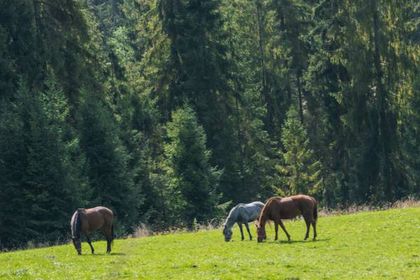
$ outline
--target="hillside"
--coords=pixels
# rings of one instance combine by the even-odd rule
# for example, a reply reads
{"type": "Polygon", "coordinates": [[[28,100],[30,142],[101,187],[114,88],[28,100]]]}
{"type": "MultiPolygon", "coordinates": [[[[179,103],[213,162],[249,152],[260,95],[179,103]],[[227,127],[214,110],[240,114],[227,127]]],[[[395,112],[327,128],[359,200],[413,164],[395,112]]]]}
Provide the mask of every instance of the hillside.
{"type": "Polygon", "coordinates": [[[263,0],[14,0],[1,0],[0,8],[0,251],[24,247],[28,242],[50,244],[68,238],[68,220],[77,208],[105,206],[113,210],[118,218],[118,236],[126,236],[140,221],[156,232],[211,222],[226,205],[267,199],[274,195],[312,194],[323,207],[334,209],[348,205],[383,205],[410,198],[420,199],[420,76],[419,1],[263,0]]]}
{"type": "Polygon", "coordinates": [[[105,255],[105,242],[94,242],[97,255],[90,255],[87,244],[83,245],[83,255],[78,257],[72,245],[68,245],[6,253],[0,254],[0,279],[246,279],[410,279],[420,279],[420,207],[371,212],[364,212],[347,215],[321,217],[319,221],[319,240],[315,242],[309,241],[303,242],[304,224],[301,220],[287,222],[286,226],[292,237],[292,242],[286,243],[284,233],[280,233],[280,242],[273,242],[273,229],[268,226],[268,241],[259,245],[256,241],[239,241],[239,229],[234,229],[233,242],[225,243],[220,230],[202,231],[194,233],[182,233],[135,239],[115,240],[112,255],[105,255]]]}

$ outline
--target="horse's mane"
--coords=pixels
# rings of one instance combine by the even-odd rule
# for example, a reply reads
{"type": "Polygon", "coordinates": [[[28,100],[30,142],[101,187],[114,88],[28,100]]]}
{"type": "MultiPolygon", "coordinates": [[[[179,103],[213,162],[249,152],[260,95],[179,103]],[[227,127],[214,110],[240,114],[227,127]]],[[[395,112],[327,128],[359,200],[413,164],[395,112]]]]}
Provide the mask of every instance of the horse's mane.
{"type": "MultiPolygon", "coordinates": [[[[271,204],[273,200],[278,198],[280,197],[272,197],[268,199],[262,209],[260,213],[260,215],[258,219],[258,224],[260,224],[262,218],[267,216],[267,212],[270,208],[271,204]]],[[[266,222],[268,219],[267,217],[266,222]]]]}
{"type": "Polygon", "coordinates": [[[232,215],[237,211],[238,207],[239,206],[243,204],[241,203],[239,204],[238,204],[235,206],[230,210],[228,215],[225,221],[224,225],[228,225],[228,224],[232,218],[232,215]]]}

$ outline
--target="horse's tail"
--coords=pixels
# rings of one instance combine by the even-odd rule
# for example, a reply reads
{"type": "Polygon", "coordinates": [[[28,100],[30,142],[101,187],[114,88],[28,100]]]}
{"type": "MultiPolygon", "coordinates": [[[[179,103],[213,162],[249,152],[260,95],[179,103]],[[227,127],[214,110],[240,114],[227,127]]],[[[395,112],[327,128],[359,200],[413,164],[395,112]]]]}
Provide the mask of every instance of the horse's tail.
{"type": "Polygon", "coordinates": [[[81,234],[81,216],[80,214],[83,209],[78,209],[74,215],[74,218],[72,226],[72,237],[75,238],[80,238],[81,234]]]}
{"type": "Polygon", "coordinates": [[[317,221],[318,217],[317,203],[315,200],[315,203],[313,211],[313,215],[315,222],[317,221]]]}
{"type": "Polygon", "coordinates": [[[115,237],[114,230],[114,226],[115,225],[111,224],[111,242],[113,245],[113,242],[116,236],[115,237]]]}

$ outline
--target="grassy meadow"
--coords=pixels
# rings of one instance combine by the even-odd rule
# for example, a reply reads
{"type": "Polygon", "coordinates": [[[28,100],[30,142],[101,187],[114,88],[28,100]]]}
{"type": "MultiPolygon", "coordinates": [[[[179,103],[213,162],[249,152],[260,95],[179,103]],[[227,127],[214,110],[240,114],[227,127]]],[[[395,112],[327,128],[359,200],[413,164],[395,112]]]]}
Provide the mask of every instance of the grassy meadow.
{"type": "MultiPolygon", "coordinates": [[[[280,229],[279,235],[280,241],[274,242],[273,226],[268,226],[268,240],[260,245],[255,241],[240,241],[239,228],[234,228],[233,242],[224,242],[221,230],[200,231],[193,233],[181,233],[133,239],[115,240],[112,255],[105,255],[106,246],[105,242],[94,242],[96,255],[91,255],[88,244],[83,242],[83,255],[79,257],[71,244],[66,245],[4,253],[0,253],[0,279],[185,279],[416,279],[420,279],[420,208],[406,208],[321,217],[318,222],[318,241],[303,241],[305,226],[302,220],[286,222],[286,226],[293,239],[288,243],[284,234],[280,229]]],[[[252,226],[252,231],[255,239],[255,230],[252,226]]]]}

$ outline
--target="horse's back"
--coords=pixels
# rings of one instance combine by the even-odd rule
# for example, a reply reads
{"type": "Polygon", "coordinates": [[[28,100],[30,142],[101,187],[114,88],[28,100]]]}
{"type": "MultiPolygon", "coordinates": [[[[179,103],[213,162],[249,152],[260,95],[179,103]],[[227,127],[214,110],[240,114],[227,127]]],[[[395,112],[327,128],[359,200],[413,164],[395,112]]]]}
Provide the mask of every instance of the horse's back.
{"type": "Polygon", "coordinates": [[[113,211],[110,209],[106,207],[102,206],[97,206],[97,207],[86,209],[87,212],[94,213],[92,212],[101,213],[102,215],[109,216],[113,216],[113,211]]]}
{"type": "Polygon", "coordinates": [[[238,204],[237,207],[239,208],[240,214],[240,219],[244,222],[250,222],[256,220],[259,216],[262,209],[264,205],[264,203],[257,201],[245,204],[238,204]]]}
{"type": "Polygon", "coordinates": [[[113,212],[109,208],[102,206],[97,206],[97,207],[85,209],[86,221],[87,222],[85,226],[88,231],[92,231],[104,227],[104,226],[109,227],[112,225],[113,216],[113,212]]]}
{"type": "Polygon", "coordinates": [[[312,197],[308,195],[300,194],[291,196],[288,197],[294,200],[301,200],[314,201],[316,200],[312,197]]]}
{"type": "Polygon", "coordinates": [[[316,201],[313,197],[306,195],[301,194],[297,195],[289,197],[292,201],[294,201],[296,207],[298,208],[301,213],[301,214],[305,214],[307,215],[311,213],[312,214],[314,209],[316,205],[316,201]]]}
{"type": "Polygon", "coordinates": [[[255,201],[251,203],[250,204],[260,208],[263,208],[265,204],[263,202],[259,201],[255,201]]]}
{"type": "Polygon", "coordinates": [[[301,212],[300,208],[296,202],[295,200],[290,197],[284,197],[286,198],[281,198],[279,201],[278,199],[274,202],[278,205],[275,207],[279,213],[281,218],[284,219],[291,219],[301,214],[301,212]]]}
{"type": "Polygon", "coordinates": [[[288,197],[295,201],[299,204],[304,206],[305,207],[313,208],[317,203],[315,199],[315,198],[312,197],[307,195],[300,194],[298,195],[288,197]]]}
{"type": "Polygon", "coordinates": [[[292,219],[296,217],[312,210],[315,204],[315,200],[310,196],[298,194],[300,195],[296,195],[287,197],[274,197],[270,199],[273,207],[273,211],[278,213],[282,219],[292,219]]]}

